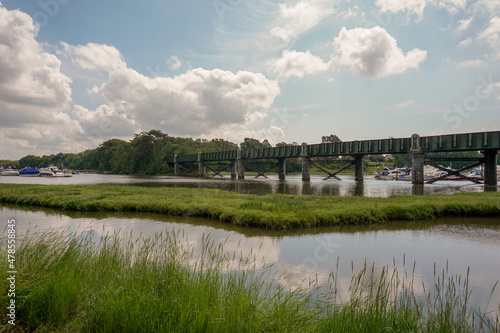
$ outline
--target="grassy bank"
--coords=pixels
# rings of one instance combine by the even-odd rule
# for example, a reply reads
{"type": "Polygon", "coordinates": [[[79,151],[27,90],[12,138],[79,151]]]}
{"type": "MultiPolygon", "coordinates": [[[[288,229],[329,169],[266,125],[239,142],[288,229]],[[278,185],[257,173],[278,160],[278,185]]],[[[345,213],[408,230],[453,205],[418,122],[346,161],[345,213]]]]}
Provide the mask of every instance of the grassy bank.
{"type": "MultiPolygon", "coordinates": [[[[0,331],[73,332],[347,332],[471,332],[476,331],[499,332],[498,314],[492,316],[470,308],[469,302],[468,277],[443,277],[433,286],[429,286],[423,293],[413,290],[412,272],[398,275],[398,269],[384,268],[378,276],[369,266],[352,276],[348,300],[338,300],[334,274],[330,278],[330,291],[319,296],[311,291],[291,291],[268,281],[253,271],[227,271],[228,263],[233,257],[206,239],[199,255],[194,255],[194,251],[180,252],[178,234],[158,234],[156,238],[138,242],[126,237],[102,237],[96,242],[94,233],[81,236],[45,233],[20,240],[16,253],[16,328],[12,327],[4,320],[0,325],[0,331]]],[[[6,281],[8,265],[5,251],[1,251],[0,258],[1,278],[6,281]]],[[[1,287],[0,300],[4,310],[10,299],[7,295],[8,285],[4,282],[1,287]]]]}
{"type": "Polygon", "coordinates": [[[0,184],[0,202],[48,207],[66,210],[89,211],[123,211],[152,212],[173,215],[206,217],[243,226],[252,226],[270,229],[286,229],[327,225],[338,225],[380,223],[392,220],[427,220],[447,216],[500,216],[500,193],[469,193],[449,195],[417,196],[396,196],[388,198],[317,196],[269,195],[262,196],[241,194],[211,189],[201,189],[148,187],[110,185],[42,185],[0,184]]]}

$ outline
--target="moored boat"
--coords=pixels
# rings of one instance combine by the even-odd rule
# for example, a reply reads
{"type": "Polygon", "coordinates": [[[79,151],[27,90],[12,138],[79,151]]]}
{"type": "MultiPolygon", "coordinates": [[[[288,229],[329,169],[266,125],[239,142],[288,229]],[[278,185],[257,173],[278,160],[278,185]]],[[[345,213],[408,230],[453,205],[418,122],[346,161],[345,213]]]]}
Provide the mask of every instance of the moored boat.
{"type": "Polygon", "coordinates": [[[38,171],[40,171],[40,176],[45,177],[64,177],[64,173],[58,168],[54,166],[50,166],[46,168],[42,168],[38,171]]]}
{"type": "Polygon", "coordinates": [[[20,172],[19,170],[19,176],[26,177],[37,177],[40,175],[40,171],[38,169],[29,167],[25,167],[27,168],[23,168],[20,172]]]}
{"type": "Polygon", "coordinates": [[[72,177],[73,175],[71,171],[72,170],[67,169],[63,169],[63,173],[65,177],[72,177]]]}
{"type": "Polygon", "coordinates": [[[0,175],[3,176],[17,176],[19,175],[19,171],[16,166],[11,166],[7,168],[3,168],[0,175]]]}

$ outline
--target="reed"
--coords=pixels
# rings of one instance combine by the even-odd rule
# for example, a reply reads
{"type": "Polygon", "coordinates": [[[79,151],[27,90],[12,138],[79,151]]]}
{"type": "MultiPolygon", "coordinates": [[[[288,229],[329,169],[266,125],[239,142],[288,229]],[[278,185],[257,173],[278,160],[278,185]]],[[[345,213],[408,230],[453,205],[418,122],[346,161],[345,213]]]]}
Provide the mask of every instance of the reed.
{"type": "Polygon", "coordinates": [[[379,223],[395,220],[427,220],[448,216],[500,216],[500,193],[495,192],[475,193],[466,193],[450,195],[415,196],[406,195],[381,198],[324,196],[300,196],[273,194],[261,196],[228,192],[211,189],[202,189],[105,185],[36,185],[0,184],[0,202],[22,205],[33,205],[67,210],[84,211],[127,211],[159,213],[178,216],[205,217],[242,226],[251,226],[269,229],[288,229],[330,225],[364,224],[379,223]]]}
{"type": "MultiPolygon", "coordinates": [[[[117,234],[98,237],[95,233],[65,234],[58,232],[46,232],[27,236],[21,241],[17,253],[17,324],[15,328],[3,323],[0,330],[44,332],[249,332],[255,331],[292,332],[377,332],[385,331],[406,332],[496,332],[500,329],[499,314],[484,313],[469,306],[468,275],[463,278],[436,274],[436,283],[419,295],[413,287],[413,272],[401,272],[395,267],[384,267],[379,275],[373,266],[365,265],[361,271],[353,273],[348,296],[342,299],[336,285],[336,275],[332,272],[329,292],[319,294],[313,290],[289,289],[267,280],[264,274],[247,267],[252,258],[239,258],[240,266],[234,266],[235,255],[224,252],[223,245],[214,244],[209,237],[204,238],[200,249],[184,246],[181,233],[161,233],[150,239],[135,238],[131,236],[117,234]]],[[[2,283],[0,297],[2,305],[7,305],[6,286],[2,283]]],[[[3,250],[0,256],[2,276],[7,271],[5,254],[3,250]]]]}

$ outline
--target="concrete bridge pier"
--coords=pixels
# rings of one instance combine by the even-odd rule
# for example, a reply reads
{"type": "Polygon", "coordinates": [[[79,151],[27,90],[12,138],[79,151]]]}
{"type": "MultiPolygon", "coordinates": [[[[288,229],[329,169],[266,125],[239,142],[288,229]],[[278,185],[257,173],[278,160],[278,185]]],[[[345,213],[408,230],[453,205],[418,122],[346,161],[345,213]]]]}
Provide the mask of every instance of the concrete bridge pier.
{"type": "Polygon", "coordinates": [[[497,171],[497,156],[498,152],[494,149],[489,149],[491,150],[486,150],[483,152],[484,158],[484,184],[487,185],[491,185],[496,186],[498,183],[497,176],[498,178],[497,171]]]}
{"type": "Polygon", "coordinates": [[[180,174],[180,169],[179,162],[177,160],[177,155],[174,155],[174,176],[179,176],[180,174]]]}
{"type": "Polygon", "coordinates": [[[202,155],[202,153],[200,151],[198,154],[198,173],[200,177],[204,177],[205,175],[205,166],[204,162],[201,157],[202,155]]]}
{"type": "Polygon", "coordinates": [[[412,152],[412,183],[415,184],[424,184],[424,153],[420,151],[421,152],[412,152]]]}
{"type": "Polygon", "coordinates": [[[240,159],[237,159],[237,167],[238,179],[244,179],[245,175],[244,176],[245,171],[245,167],[244,160],[242,158],[238,158],[240,159]]]}
{"type": "Polygon", "coordinates": [[[364,165],[363,161],[364,155],[355,155],[355,181],[363,181],[364,173],[364,165]]]}
{"type": "Polygon", "coordinates": [[[233,179],[237,177],[237,167],[236,160],[231,160],[230,163],[230,168],[231,178],[233,178],[233,179]]]}
{"type": "Polygon", "coordinates": [[[279,179],[281,180],[285,180],[286,176],[286,159],[284,158],[279,158],[278,161],[278,167],[279,179]]]}
{"type": "Polygon", "coordinates": [[[303,142],[301,146],[301,150],[302,168],[302,181],[310,181],[310,175],[311,159],[308,152],[308,147],[307,143],[303,142]]]}

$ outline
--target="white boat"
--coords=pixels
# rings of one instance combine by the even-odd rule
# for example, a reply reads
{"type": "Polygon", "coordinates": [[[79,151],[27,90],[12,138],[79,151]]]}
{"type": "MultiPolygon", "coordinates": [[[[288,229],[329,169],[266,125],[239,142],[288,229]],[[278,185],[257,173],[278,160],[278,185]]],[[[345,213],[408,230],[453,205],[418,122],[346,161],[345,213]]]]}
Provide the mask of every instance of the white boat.
{"type": "Polygon", "coordinates": [[[399,179],[399,176],[405,173],[405,171],[409,168],[405,167],[404,168],[388,167],[384,166],[383,170],[380,172],[379,170],[375,171],[375,179],[382,180],[395,180],[399,179]]]}
{"type": "Polygon", "coordinates": [[[63,169],[63,173],[65,177],[72,177],[73,175],[71,171],[72,170],[67,169],[63,169]]]}
{"type": "Polygon", "coordinates": [[[1,176],[18,176],[19,174],[19,170],[16,168],[11,166],[11,167],[6,168],[2,169],[1,174],[1,176]]]}
{"type": "Polygon", "coordinates": [[[50,166],[46,168],[42,168],[38,171],[40,171],[40,176],[45,177],[63,177],[65,176],[63,172],[58,168],[54,166],[50,166]]]}

